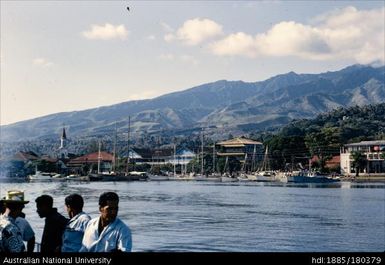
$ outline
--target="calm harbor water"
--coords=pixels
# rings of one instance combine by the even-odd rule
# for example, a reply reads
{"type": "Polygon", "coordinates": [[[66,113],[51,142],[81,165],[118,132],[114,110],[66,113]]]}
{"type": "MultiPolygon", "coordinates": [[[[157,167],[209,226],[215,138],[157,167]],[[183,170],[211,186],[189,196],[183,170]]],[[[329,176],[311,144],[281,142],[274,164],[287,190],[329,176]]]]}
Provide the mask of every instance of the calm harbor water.
{"type": "Polygon", "coordinates": [[[311,185],[299,186],[283,184],[267,184],[251,182],[228,183],[168,181],[158,182],[36,182],[10,182],[1,178],[0,183],[0,197],[4,196],[8,189],[20,189],[25,191],[26,199],[31,200],[24,210],[37,236],[37,241],[40,241],[44,223],[36,214],[34,198],[42,194],[51,194],[54,198],[54,205],[65,217],[64,197],[74,192],[81,194],[85,199],[84,210],[94,217],[98,216],[98,196],[105,191],[116,191],[120,197],[119,217],[131,227],[133,235],[133,251],[138,252],[230,252],[336,252],[343,251],[354,252],[385,251],[385,183],[362,184],[344,183],[328,186],[311,185]]]}

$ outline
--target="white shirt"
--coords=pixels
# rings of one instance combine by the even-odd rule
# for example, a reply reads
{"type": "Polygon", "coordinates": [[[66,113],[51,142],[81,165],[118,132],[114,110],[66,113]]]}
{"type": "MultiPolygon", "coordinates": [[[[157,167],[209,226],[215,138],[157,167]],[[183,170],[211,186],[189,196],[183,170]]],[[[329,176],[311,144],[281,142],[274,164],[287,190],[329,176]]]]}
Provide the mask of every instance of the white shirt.
{"type": "Polygon", "coordinates": [[[132,248],[132,242],[131,231],[129,227],[125,224],[117,217],[114,221],[104,228],[100,235],[98,231],[100,216],[89,221],[83,238],[82,245],[80,252],[111,252],[119,250],[125,252],[130,252],[132,248]]]}
{"type": "Polygon", "coordinates": [[[78,252],[82,246],[82,241],[84,234],[86,228],[88,223],[91,218],[89,215],[83,212],[80,212],[75,216],[71,218],[66,227],[63,235],[63,239],[62,252],[78,252]]]}

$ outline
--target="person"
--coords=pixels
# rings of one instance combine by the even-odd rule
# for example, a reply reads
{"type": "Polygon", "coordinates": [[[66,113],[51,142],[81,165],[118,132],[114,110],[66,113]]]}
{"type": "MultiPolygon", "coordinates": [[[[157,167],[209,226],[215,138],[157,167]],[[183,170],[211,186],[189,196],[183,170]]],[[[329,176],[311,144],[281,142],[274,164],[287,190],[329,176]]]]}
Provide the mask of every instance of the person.
{"type": "Polygon", "coordinates": [[[63,242],[61,250],[63,252],[78,252],[82,246],[82,241],[84,234],[85,229],[89,220],[91,219],[89,215],[83,212],[84,201],[81,195],[77,194],[71,194],[65,198],[65,204],[68,214],[70,218],[69,222],[68,222],[63,235],[63,242]]]}
{"type": "Polygon", "coordinates": [[[27,242],[27,253],[33,253],[35,245],[35,235],[34,231],[31,226],[29,222],[26,220],[25,215],[23,212],[20,212],[19,216],[15,219],[15,222],[19,229],[22,235],[23,241],[27,242]]]}
{"type": "MultiPolygon", "coordinates": [[[[21,211],[20,210],[19,216],[15,219],[15,223],[19,229],[21,233],[23,241],[27,242],[27,252],[31,254],[34,250],[35,244],[35,234],[31,226],[27,220],[25,218],[25,214],[21,211]]],[[[4,202],[5,198],[3,198],[0,202],[0,214],[3,214],[5,211],[5,204],[4,202]]],[[[22,209],[25,208],[23,204],[22,209]]],[[[15,191],[18,192],[20,191],[15,191]]]]}
{"type": "Polygon", "coordinates": [[[12,252],[16,253],[25,251],[25,246],[23,241],[22,234],[15,222],[16,218],[20,215],[25,203],[26,205],[29,201],[24,201],[24,192],[20,191],[8,191],[6,197],[0,202],[1,206],[2,213],[0,217],[0,252],[12,252]]]}
{"type": "Polygon", "coordinates": [[[100,216],[90,220],[85,231],[80,252],[130,252],[132,248],[132,240],[130,228],[117,217],[118,211],[119,198],[117,194],[113,192],[105,192],[99,196],[99,206],[100,216]]]}
{"type": "Polygon", "coordinates": [[[47,253],[60,252],[62,243],[62,237],[66,226],[68,221],[64,216],[57,212],[57,208],[53,208],[53,198],[48,195],[41,195],[35,200],[38,214],[40,218],[45,218],[45,224],[42,236],[41,245],[41,253],[47,253]]]}

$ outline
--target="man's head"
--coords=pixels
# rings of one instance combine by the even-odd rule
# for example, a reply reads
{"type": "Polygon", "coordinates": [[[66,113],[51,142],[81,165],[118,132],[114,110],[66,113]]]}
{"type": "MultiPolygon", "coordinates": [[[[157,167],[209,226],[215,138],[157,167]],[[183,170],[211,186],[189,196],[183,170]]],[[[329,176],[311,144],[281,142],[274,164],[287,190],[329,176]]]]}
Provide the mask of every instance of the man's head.
{"type": "Polygon", "coordinates": [[[41,195],[35,200],[37,209],[37,212],[41,218],[45,217],[52,211],[53,205],[53,199],[51,196],[47,195],[41,195]]]}
{"type": "Polygon", "coordinates": [[[65,198],[65,203],[69,217],[71,218],[78,214],[78,213],[82,212],[83,207],[84,203],[82,196],[78,194],[71,194],[65,198]]]}
{"type": "Polygon", "coordinates": [[[118,213],[118,209],[119,197],[116,193],[112,192],[106,192],[102,194],[101,194],[99,198],[99,210],[101,214],[101,218],[103,221],[103,223],[108,224],[113,222],[116,218],[118,213]]]}

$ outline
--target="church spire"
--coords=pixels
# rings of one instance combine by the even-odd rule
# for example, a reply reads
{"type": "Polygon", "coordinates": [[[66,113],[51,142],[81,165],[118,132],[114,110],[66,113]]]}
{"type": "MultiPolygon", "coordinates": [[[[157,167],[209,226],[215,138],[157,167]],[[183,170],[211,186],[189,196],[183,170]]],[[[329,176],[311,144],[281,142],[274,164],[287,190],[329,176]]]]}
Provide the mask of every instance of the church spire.
{"type": "Polygon", "coordinates": [[[60,149],[63,149],[65,146],[65,140],[67,140],[66,133],[64,125],[63,126],[62,134],[60,140],[61,140],[60,145],[60,149]]]}
{"type": "Polygon", "coordinates": [[[61,139],[67,139],[66,134],[65,128],[63,125],[63,129],[61,139]]]}

